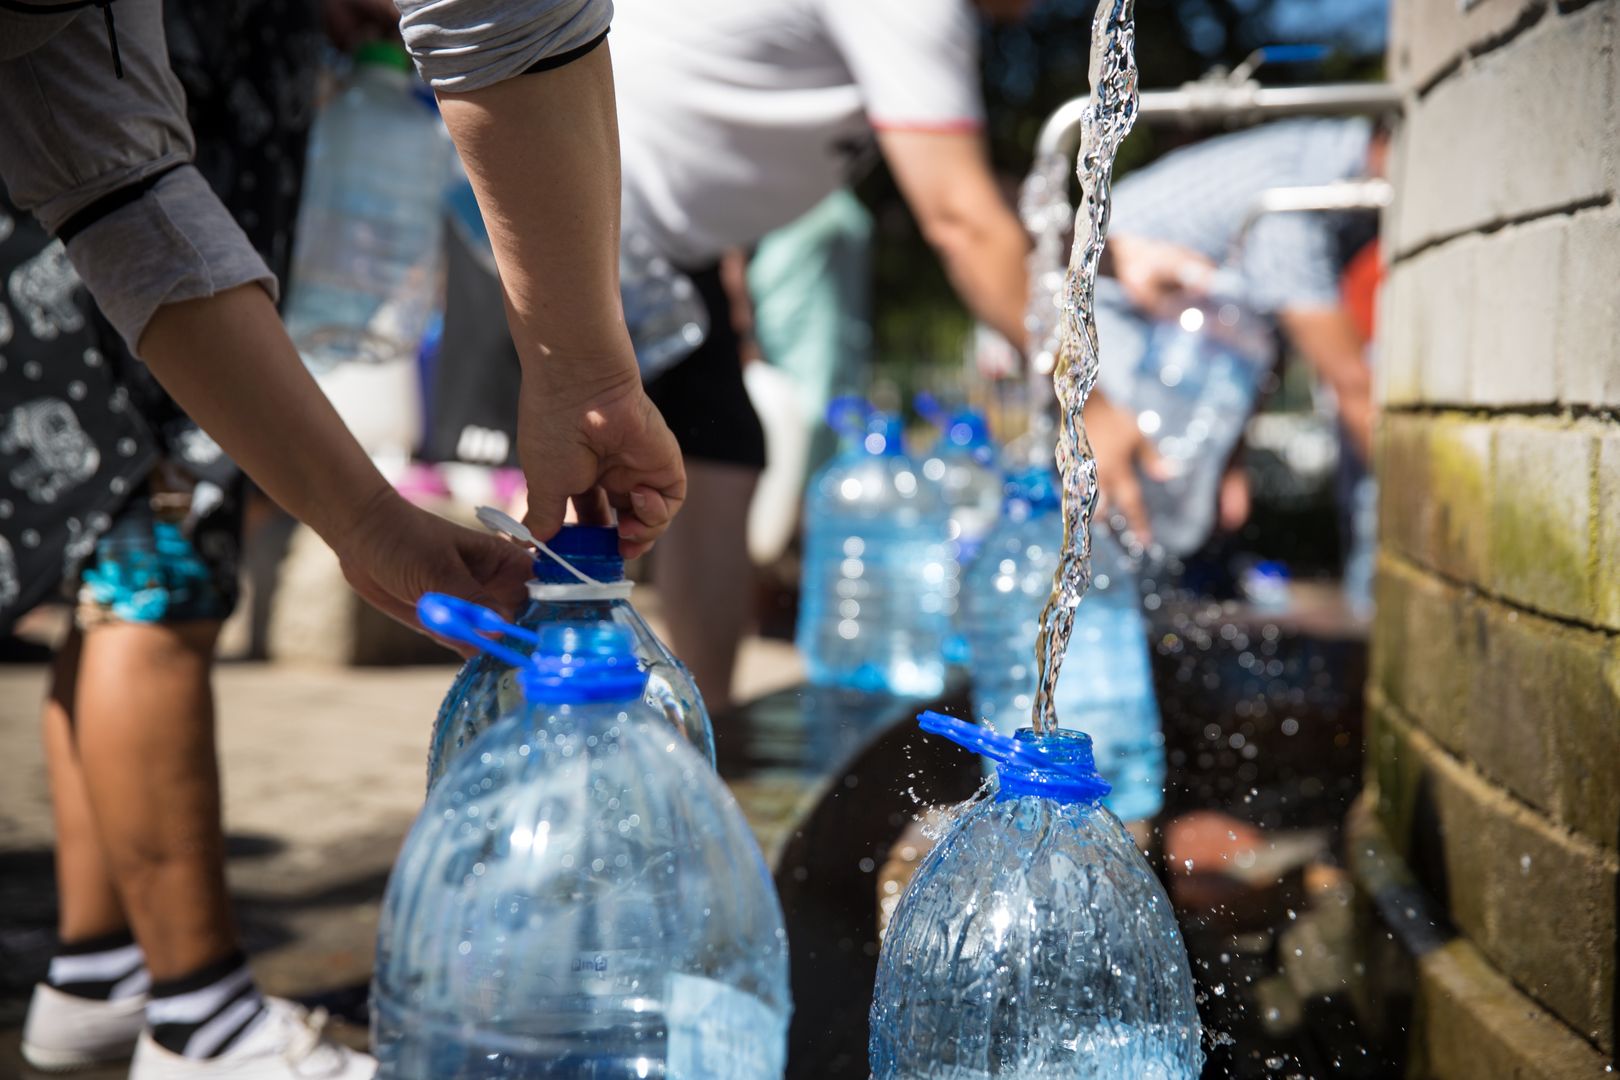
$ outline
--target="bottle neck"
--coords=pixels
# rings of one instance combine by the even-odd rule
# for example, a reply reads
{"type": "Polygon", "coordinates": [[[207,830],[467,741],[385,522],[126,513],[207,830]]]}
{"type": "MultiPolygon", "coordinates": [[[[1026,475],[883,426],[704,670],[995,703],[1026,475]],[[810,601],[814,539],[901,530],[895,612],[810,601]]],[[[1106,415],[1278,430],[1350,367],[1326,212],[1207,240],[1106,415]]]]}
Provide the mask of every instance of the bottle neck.
{"type": "Polygon", "coordinates": [[[552,602],[605,602],[630,599],[633,589],[633,583],[623,579],[592,584],[583,583],[576,580],[568,582],[549,582],[532,578],[526,585],[530,600],[552,602]]]}

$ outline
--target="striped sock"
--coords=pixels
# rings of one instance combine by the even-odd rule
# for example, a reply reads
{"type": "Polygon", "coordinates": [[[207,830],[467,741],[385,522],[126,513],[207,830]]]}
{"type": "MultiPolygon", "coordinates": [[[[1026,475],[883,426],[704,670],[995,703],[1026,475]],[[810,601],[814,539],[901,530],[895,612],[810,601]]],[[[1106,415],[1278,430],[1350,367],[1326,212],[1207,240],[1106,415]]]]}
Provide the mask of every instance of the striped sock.
{"type": "Polygon", "coordinates": [[[226,1051],[264,1015],[264,1004],[244,955],[238,951],[189,975],[152,984],[151,997],[146,1007],[147,1022],[155,1042],[172,1052],[193,1059],[215,1058],[226,1051]]]}
{"type": "Polygon", "coordinates": [[[82,998],[107,1001],[120,1000],[146,993],[150,982],[142,951],[128,931],[124,930],[95,938],[60,945],[50,963],[46,980],[49,985],[63,993],[82,998]]]}

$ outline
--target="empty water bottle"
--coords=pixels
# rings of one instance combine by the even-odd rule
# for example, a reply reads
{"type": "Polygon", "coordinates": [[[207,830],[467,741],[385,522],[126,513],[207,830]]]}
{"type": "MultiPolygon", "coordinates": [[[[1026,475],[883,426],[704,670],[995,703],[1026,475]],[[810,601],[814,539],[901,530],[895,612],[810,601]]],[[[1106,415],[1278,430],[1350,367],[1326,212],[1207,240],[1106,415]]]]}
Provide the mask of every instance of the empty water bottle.
{"type": "MultiPolygon", "coordinates": [[[[1098,767],[1113,789],[1108,806],[1125,821],[1151,818],[1162,806],[1165,775],[1163,740],[1138,586],[1128,556],[1110,532],[1099,526],[1092,530],[1092,584],[1079,606],[1054,698],[1060,726],[1090,734],[1098,767]]],[[[1047,599],[1064,542],[1058,479],[1048,467],[1037,467],[1019,473],[1009,482],[1006,509],[964,578],[962,623],[969,646],[975,714],[1007,736],[1030,722],[1036,686],[1035,646],[1041,611],[1047,599]]]]}
{"type": "Polygon", "coordinates": [[[1156,542],[1176,556],[1189,556],[1205,543],[1214,526],[1219,480],[1255,405],[1261,381],[1274,360],[1274,342],[1269,328],[1238,301],[1220,293],[1178,300],[1172,315],[1150,321],[1143,331],[1138,315],[1124,315],[1116,288],[1099,288],[1098,325],[1104,357],[1131,353],[1124,345],[1127,336],[1139,339],[1140,358],[1132,371],[1109,373],[1106,358],[1103,383],[1111,398],[1135,412],[1141,432],[1151,439],[1174,475],[1167,479],[1144,477],[1143,494],[1156,542]]]}
{"type": "Polygon", "coordinates": [[[416,78],[401,46],[376,41],[360,47],[348,86],[319,113],[312,128],[285,315],[287,330],[309,367],[321,373],[349,360],[370,363],[411,362],[435,304],[441,248],[441,200],[451,172],[453,151],[429,92],[416,78]]]}
{"type": "Polygon", "coordinates": [[[846,448],[813,478],[806,498],[804,560],[797,639],[812,684],[922,697],[936,695],[944,688],[950,606],[957,589],[957,566],[947,549],[948,511],[938,483],[928,479],[903,451],[899,418],[871,412],[862,431],[852,417],[849,399],[838,399],[829,409],[829,421],[848,432],[846,448]]]}
{"type": "MultiPolygon", "coordinates": [[[[621,625],[631,636],[636,657],[647,673],[645,700],[712,764],[715,758],[712,725],[701,696],[687,668],[673,656],[630,602],[632,584],[626,580],[615,528],[567,524],[546,546],[559,558],[543,553],[534,562],[535,578],[528,583],[529,602],[516,619],[518,631],[506,641],[512,651],[525,655],[533,649],[537,632],[549,624],[602,621],[621,625]]],[[[436,717],[428,761],[428,786],[430,791],[464,747],[503,716],[523,707],[517,671],[500,655],[481,653],[464,663],[436,717]]]]}
{"type": "MultiPolygon", "coordinates": [[[[475,742],[435,787],[405,843],[383,899],[373,991],[373,1041],[383,1080],[768,1080],[784,1073],[789,1001],[786,939],[780,906],[762,857],[734,800],[703,759],[643,702],[645,678],[624,627],[599,623],[545,625],[531,657],[508,654],[528,704],[475,742]]],[[[431,593],[417,607],[424,625],[442,635],[500,652],[484,634],[512,629],[487,610],[431,593]]]]}
{"type": "Polygon", "coordinates": [[[1087,736],[1066,730],[1042,737],[1025,728],[1013,738],[949,717],[925,712],[922,726],[984,754],[997,764],[995,794],[966,805],[922,862],[900,902],[884,938],[871,1017],[870,1056],[873,1080],[1195,1080],[1201,1068],[1200,1028],[1189,963],[1167,895],[1127,830],[1099,801],[1108,786],[1096,773],[1087,736]]]}

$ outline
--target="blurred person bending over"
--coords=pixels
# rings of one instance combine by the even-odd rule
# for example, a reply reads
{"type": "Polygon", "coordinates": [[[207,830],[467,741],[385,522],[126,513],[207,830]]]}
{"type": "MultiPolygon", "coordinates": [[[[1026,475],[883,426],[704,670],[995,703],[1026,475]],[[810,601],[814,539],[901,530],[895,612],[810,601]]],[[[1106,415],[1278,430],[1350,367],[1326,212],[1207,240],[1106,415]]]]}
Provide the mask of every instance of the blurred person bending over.
{"type": "Polygon", "coordinates": [[[1144,288],[1138,276],[1150,267],[1160,280],[1199,293],[1210,286],[1214,266],[1235,272],[1239,301],[1276,324],[1334,394],[1347,441],[1362,463],[1369,459],[1373,413],[1370,376],[1363,337],[1340,298],[1339,278],[1357,249],[1355,224],[1366,222],[1366,215],[1306,211],[1267,214],[1243,231],[1262,195],[1271,188],[1318,185],[1383,175],[1388,138],[1371,120],[1358,119],[1293,119],[1203,140],[1126,176],[1115,185],[1110,242],[1113,278],[1098,282],[1099,328],[1105,389],[1128,374],[1140,357],[1163,290],[1144,288]]]}
{"type": "MultiPolygon", "coordinates": [[[[269,494],[331,544],[356,590],[386,613],[408,620],[422,591],[441,590],[510,608],[529,566],[519,549],[412,509],[386,485],[304,370],[275,313],[277,279],[200,172],[231,193],[296,175],[299,87],[255,37],[288,32],[296,4],[211,5],[179,33],[176,66],[234,55],[246,65],[199,91],[194,111],[243,126],[242,141],[210,140],[198,154],[166,48],[159,0],[121,0],[104,11],[72,6],[0,15],[0,180],[60,245],[22,235],[0,345],[21,329],[22,377],[63,393],[7,392],[0,445],[15,492],[0,509],[32,522],[0,547],[0,607],[13,611],[40,597],[41,574],[17,569],[83,560],[77,629],[60,656],[44,722],[58,835],[61,949],[29,1012],[25,1054],[42,1068],[71,1068],[135,1054],[132,1078],[370,1077],[375,1062],[321,1039],[317,1023],[290,1005],[260,996],[245,964],[227,900],[208,670],[215,633],[235,594],[227,476],[208,473],[229,454],[269,494]],[[109,378],[73,298],[75,270],[119,337],[183,409],[129,416],[144,372],[131,363],[109,378]],[[290,169],[242,160],[214,169],[221,151],[291,158],[290,169]],[[245,96],[270,87],[295,96],[254,112],[245,96]],[[34,561],[48,534],[61,548],[34,561]],[[79,423],[100,406],[102,424],[79,423]]],[[[480,190],[508,289],[508,312],[527,373],[522,421],[535,531],[553,535],[570,498],[598,519],[618,508],[622,549],[637,554],[661,533],[684,493],[677,447],[642,391],[616,299],[617,163],[605,0],[536,0],[530,3],[406,3],[404,30],[480,190]],[[524,17],[496,32],[492,11],[524,17]]],[[[251,231],[284,203],[232,202],[251,231]]],[[[351,25],[365,2],[345,0],[332,25],[351,25]]],[[[286,250],[259,238],[272,263],[286,250]]],[[[20,235],[9,215],[0,240],[20,235]]]]}
{"type": "MultiPolygon", "coordinates": [[[[727,709],[737,646],[750,614],[746,513],[765,455],[761,424],[747,396],[718,265],[725,250],[748,247],[803,214],[858,173],[876,144],[958,294],[975,315],[1021,346],[1027,296],[1025,231],[999,191],[984,138],[976,15],[1016,20],[1033,0],[618,0],[615,40],[624,176],[624,228],[690,275],[709,310],[710,336],[692,355],[650,381],[647,390],[677,435],[688,465],[690,512],[672,526],[658,553],[657,576],[673,649],[688,663],[713,711],[727,709]]],[[[1133,461],[1144,446],[1134,425],[1097,396],[1088,412],[1106,489],[1130,515],[1140,516],[1133,461]]]]}

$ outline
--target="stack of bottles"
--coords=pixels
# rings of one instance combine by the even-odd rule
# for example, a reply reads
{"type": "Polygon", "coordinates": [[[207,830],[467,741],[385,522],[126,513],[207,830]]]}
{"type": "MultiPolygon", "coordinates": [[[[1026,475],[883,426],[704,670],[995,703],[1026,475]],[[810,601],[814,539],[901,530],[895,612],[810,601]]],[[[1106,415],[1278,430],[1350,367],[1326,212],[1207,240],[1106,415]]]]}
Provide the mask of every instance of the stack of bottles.
{"type": "Polygon", "coordinates": [[[786,935],[772,881],[739,809],[706,761],[645,700],[646,681],[630,630],[612,622],[542,625],[527,656],[506,650],[486,635],[510,636],[515,629],[484,608],[429,593],[417,609],[426,628],[496,654],[516,670],[525,705],[479,736],[433,789],[401,852],[383,901],[373,993],[373,1041],[383,1080],[634,1080],[759,1080],[783,1075],[789,1010],[786,935]]]}
{"type": "Polygon", "coordinates": [[[873,1080],[988,1080],[992,1077],[1195,1080],[1201,1069],[1200,1029],[1189,963],[1167,894],[1123,824],[1100,803],[1109,786],[1094,769],[1089,738],[1075,731],[1039,736],[1026,728],[1012,738],[950,717],[925,712],[922,726],[985,755],[996,764],[996,792],[964,808],[918,868],[884,937],[871,1016],[870,1059],[873,1080]]]}
{"type": "MultiPolygon", "coordinates": [[[[630,602],[632,584],[625,579],[617,532],[613,527],[565,525],[534,563],[535,578],[528,583],[529,601],[505,642],[510,651],[524,656],[533,650],[545,626],[581,622],[604,622],[621,626],[629,635],[636,658],[646,673],[644,701],[712,764],[716,756],[710,717],[688,669],[670,653],[630,602]]],[[[434,786],[465,747],[502,717],[524,708],[517,669],[505,659],[507,654],[481,653],[466,662],[456,678],[436,717],[428,761],[428,787],[434,786]]]]}
{"type": "MultiPolygon", "coordinates": [[[[1061,726],[1090,734],[1098,768],[1112,788],[1108,807],[1127,822],[1149,818],[1162,807],[1165,763],[1159,711],[1153,687],[1148,639],[1137,582],[1127,554],[1106,527],[1092,528],[1092,584],[1078,608],[1056,691],[1055,708],[1061,726]]],[[[978,558],[965,574],[962,623],[970,655],[975,713],[1006,736],[1030,721],[1037,680],[1035,650],[1040,614],[1048,598],[1064,540],[1059,479],[1048,466],[1024,470],[1010,479],[1002,518],[984,541],[978,558]]]]}
{"type": "Polygon", "coordinates": [[[900,418],[875,411],[859,400],[840,398],[829,407],[829,421],[843,438],[840,451],[812,480],[806,497],[804,559],[797,641],[813,685],[927,698],[943,691],[958,567],[948,547],[949,511],[940,482],[928,478],[903,449],[900,418]]]}

